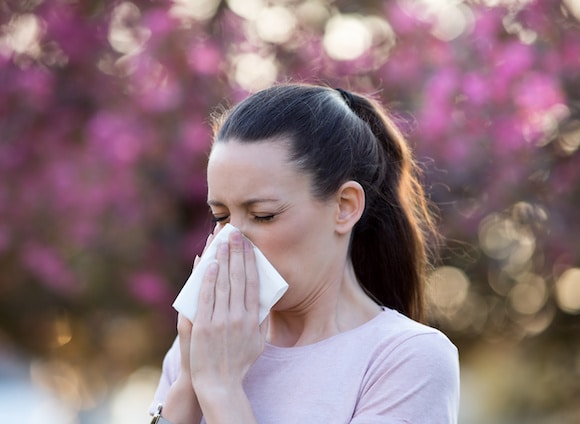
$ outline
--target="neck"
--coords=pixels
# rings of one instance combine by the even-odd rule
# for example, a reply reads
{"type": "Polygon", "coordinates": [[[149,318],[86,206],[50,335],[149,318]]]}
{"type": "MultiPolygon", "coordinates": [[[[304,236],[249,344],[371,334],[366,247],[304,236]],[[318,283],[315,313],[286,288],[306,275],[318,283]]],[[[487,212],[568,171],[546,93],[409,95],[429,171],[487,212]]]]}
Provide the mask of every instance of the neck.
{"type": "Polygon", "coordinates": [[[378,315],[381,309],[364,291],[357,280],[350,260],[345,266],[339,284],[328,284],[306,302],[291,310],[279,311],[271,311],[269,318],[269,331],[268,340],[271,344],[282,347],[300,346],[315,343],[339,333],[353,329],[363,324],[378,315]]]}

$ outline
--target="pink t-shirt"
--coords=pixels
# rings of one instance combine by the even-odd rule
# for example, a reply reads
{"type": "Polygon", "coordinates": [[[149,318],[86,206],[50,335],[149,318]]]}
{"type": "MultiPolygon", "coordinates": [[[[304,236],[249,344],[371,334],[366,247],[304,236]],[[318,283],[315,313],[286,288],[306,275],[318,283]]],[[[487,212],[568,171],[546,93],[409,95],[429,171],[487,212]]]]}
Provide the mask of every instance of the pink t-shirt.
{"type": "MultiPolygon", "coordinates": [[[[388,423],[439,424],[456,423],[459,404],[459,369],[457,348],[440,331],[416,322],[393,310],[387,309],[363,325],[313,344],[298,347],[282,348],[267,344],[263,353],[250,369],[244,381],[244,387],[258,422],[265,424],[346,423],[357,424],[388,423]]],[[[178,344],[174,343],[163,361],[163,371],[154,404],[163,402],[172,383],[176,379],[180,366],[178,344]]]]}

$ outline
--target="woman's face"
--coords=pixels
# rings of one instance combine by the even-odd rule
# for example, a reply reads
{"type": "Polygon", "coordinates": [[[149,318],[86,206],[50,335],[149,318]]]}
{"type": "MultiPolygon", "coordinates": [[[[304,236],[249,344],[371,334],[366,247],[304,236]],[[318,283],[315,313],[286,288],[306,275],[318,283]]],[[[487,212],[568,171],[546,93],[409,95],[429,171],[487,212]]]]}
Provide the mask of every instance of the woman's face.
{"type": "Polygon", "coordinates": [[[333,229],[338,208],[334,200],[324,201],[316,200],[311,193],[311,176],[299,171],[289,162],[286,142],[270,141],[243,143],[232,140],[214,144],[209,160],[207,173],[208,183],[208,204],[220,227],[228,223],[234,225],[259,248],[289,284],[289,290],[276,307],[277,310],[296,308],[308,303],[336,274],[337,265],[344,261],[345,249],[340,250],[337,235],[333,229]]]}

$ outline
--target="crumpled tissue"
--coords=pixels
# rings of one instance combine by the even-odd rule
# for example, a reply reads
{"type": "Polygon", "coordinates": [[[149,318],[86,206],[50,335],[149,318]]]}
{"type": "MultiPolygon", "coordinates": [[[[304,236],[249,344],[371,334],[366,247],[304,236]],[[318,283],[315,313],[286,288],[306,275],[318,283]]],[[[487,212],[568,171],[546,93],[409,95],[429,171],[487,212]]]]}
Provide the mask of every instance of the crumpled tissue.
{"type": "MultiPolygon", "coordinates": [[[[218,233],[208,246],[175,300],[173,306],[177,311],[193,322],[197,311],[201,282],[209,264],[215,260],[218,246],[223,242],[227,242],[232,231],[237,230],[232,224],[226,224],[222,230],[218,233]]],[[[252,244],[256,261],[257,269],[259,277],[259,321],[260,323],[265,319],[273,305],[281,298],[288,288],[288,284],[257,247],[252,244]]]]}

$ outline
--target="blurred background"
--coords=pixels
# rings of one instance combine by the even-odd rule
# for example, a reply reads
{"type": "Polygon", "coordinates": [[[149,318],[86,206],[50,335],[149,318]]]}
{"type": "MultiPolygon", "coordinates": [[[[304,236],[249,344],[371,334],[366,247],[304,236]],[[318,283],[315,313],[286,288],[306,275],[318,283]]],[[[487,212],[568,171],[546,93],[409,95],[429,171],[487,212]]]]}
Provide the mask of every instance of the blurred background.
{"type": "Polygon", "coordinates": [[[257,90],[282,81],[320,82],[374,95],[387,106],[410,141],[423,169],[429,195],[439,209],[440,227],[446,239],[440,264],[429,281],[429,323],[442,329],[460,349],[462,373],[461,423],[579,423],[580,417],[580,1],[576,0],[334,0],[145,0],[123,1],[81,0],[0,0],[0,408],[3,418],[23,424],[43,423],[50,417],[63,424],[144,423],[160,370],[162,357],[175,336],[175,314],[170,305],[191,270],[194,254],[199,253],[211,226],[205,201],[205,165],[210,142],[209,116],[257,90]]]}

